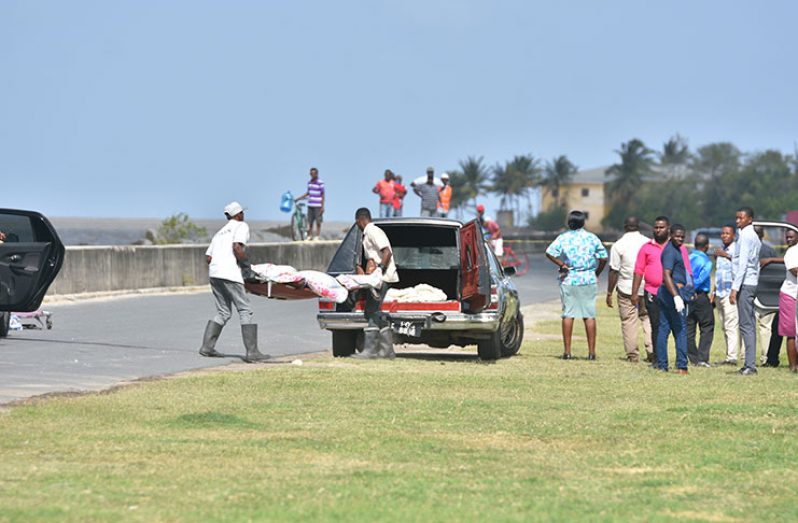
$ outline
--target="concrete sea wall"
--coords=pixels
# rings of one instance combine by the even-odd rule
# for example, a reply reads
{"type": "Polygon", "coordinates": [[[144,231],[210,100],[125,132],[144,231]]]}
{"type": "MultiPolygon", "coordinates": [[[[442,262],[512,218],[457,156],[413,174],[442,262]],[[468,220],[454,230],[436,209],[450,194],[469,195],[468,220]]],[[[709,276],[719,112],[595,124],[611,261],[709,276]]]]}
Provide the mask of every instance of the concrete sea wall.
{"type": "MultiPolygon", "coordinates": [[[[48,291],[48,295],[60,295],[201,285],[208,283],[208,271],[205,255],[206,245],[168,245],[162,246],[67,246],[63,267],[48,291]]],[[[252,244],[247,246],[248,257],[254,263],[269,263],[290,265],[300,270],[325,270],[339,245],[339,241],[271,243],[252,244]]]]}

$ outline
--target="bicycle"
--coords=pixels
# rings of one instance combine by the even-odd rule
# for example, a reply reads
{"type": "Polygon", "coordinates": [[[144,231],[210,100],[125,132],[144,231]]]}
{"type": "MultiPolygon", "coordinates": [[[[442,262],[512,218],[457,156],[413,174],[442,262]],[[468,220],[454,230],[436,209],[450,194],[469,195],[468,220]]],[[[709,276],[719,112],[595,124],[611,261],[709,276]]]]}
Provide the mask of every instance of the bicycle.
{"type": "Polygon", "coordinates": [[[529,268],[529,260],[526,252],[521,252],[520,255],[515,253],[512,248],[510,243],[506,242],[503,246],[503,255],[501,261],[502,268],[510,267],[514,267],[516,271],[516,276],[522,276],[528,272],[529,268]]]}
{"type": "Polygon", "coordinates": [[[307,236],[307,216],[303,210],[306,204],[302,203],[294,202],[294,211],[291,218],[290,228],[292,240],[297,241],[305,240],[307,236]]]}

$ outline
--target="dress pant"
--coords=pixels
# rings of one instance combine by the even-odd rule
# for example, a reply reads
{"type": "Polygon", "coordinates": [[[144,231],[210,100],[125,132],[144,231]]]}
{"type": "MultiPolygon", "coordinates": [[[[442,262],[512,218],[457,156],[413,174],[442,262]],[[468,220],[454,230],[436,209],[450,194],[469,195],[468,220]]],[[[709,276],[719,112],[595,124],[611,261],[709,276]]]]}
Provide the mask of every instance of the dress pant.
{"type": "Polygon", "coordinates": [[[668,370],[668,354],[667,345],[669,337],[672,331],[674,337],[676,350],[676,369],[687,369],[688,364],[687,357],[686,316],[686,311],[676,312],[673,296],[664,289],[658,295],[660,321],[656,348],[657,366],[660,370],[668,370]]]}
{"type": "Polygon", "coordinates": [[[617,300],[625,352],[626,356],[629,361],[639,361],[639,348],[638,339],[639,325],[642,325],[644,336],[644,344],[647,355],[652,353],[652,341],[651,333],[652,329],[646,307],[642,303],[636,308],[632,303],[630,295],[625,294],[618,290],[617,293],[617,300]]]}
{"type": "Polygon", "coordinates": [[[644,297],[645,306],[649,319],[651,334],[652,347],[656,353],[657,344],[660,319],[660,308],[656,294],[652,294],[645,290],[644,297]]]}
{"type": "Polygon", "coordinates": [[[695,298],[688,306],[687,325],[687,353],[689,362],[694,365],[698,363],[709,363],[710,351],[713,342],[715,321],[713,307],[710,301],[707,293],[698,291],[695,298]],[[696,335],[697,325],[700,330],[700,339],[698,345],[696,343],[696,335]]]}
{"type": "Polygon", "coordinates": [[[722,298],[716,297],[715,302],[719,322],[722,327],[726,344],[726,353],[725,360],[728,361],[732,360],[736,361],[738,358],[738,350],[740,345],[739,328],[739,319],[737,306],[731,304],[728,296],[722,298]]]}
{"type": "Polygon", "coordinates": [[[771,326],[771,334],[767,352],[766,363],[772,366],[778,366],[780,362],[779,358],[782,344],[783,344],[783,337],[778,334],[778,327],[780,315],[778,311],[773,314],[773,320],[771,326]]]}
{"type": "Polygon", "coordinates": [[[756,370],[756,356],[757,352],[756,337],[756,322],[754,304],[756,289],[756,285],[743,285],[737,295],[737,304],[739,320],[740,333],[745,349],[745,359],[744,368],[752,369],[756,370]]]}

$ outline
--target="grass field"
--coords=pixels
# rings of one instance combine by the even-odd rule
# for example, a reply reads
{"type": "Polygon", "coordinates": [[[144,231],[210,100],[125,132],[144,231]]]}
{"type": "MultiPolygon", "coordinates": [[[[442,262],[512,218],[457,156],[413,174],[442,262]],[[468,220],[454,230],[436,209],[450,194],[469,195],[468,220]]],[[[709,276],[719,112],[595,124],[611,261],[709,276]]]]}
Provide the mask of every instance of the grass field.
{"type": "MultiPolygon", "coordinates": [[[[600,304],[598,361],[560,361],[559,321],[544,322],[529,330],[520,356],[489,365],[445,351],[429,358],[405,357],[393,361],[357,362],[321,357],[299,365],[268,365],[244,372],[215,372],[137,384],[106,393],[38,400],[0,412],[0,521],[238,521],[243,520],[414,521],[598,521],[788,521],[798,519],[793,493],[798,489],[798,472],[792,459],[798,454],[797,380],[784,369],[762,369],[757,377],[737,377],[730,368],[692,369],[689,376],[658,373],[641,364],[625,364],[616,314],[600,304]]],[[[584,340],[577,337],[573,354],[585,358],[584,340]]],[[[714,360],[722,357],[718,341],[714,360]]]]}

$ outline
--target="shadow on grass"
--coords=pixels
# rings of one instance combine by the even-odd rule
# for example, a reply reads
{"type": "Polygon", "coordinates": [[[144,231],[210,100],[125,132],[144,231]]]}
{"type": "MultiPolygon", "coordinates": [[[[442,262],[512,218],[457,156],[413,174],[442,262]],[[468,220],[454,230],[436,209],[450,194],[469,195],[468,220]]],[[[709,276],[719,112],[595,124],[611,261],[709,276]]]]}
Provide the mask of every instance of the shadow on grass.
{"type": "Polygon", "coordinates": [[[495,361],[481,361],[477,354],[457,353],[421,352],[401,353],[397,352],[397,358],[402,359],[428,361],[455,362],[475,362],[489,364],[495,363],[495,361]]]}
{"type": "Polygon", "coordinates": [[[257,428],[258,425],[238,416],[224,413],[211,411],[207,412],[184,414],[176,418],[169,423],[171,426],[181,428],[238,428],[257,428]]]}

